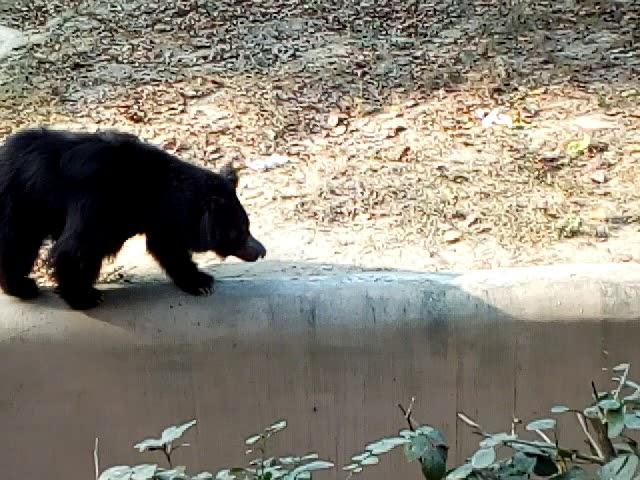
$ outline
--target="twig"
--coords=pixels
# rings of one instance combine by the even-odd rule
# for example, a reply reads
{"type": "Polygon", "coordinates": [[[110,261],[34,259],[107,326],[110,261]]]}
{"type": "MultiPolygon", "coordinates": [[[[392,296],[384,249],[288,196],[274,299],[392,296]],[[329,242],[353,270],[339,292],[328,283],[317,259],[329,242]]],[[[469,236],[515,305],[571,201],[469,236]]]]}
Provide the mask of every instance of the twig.
{"type": "Polygon", "coordinates": [[[415,397],[412,397],[411,401],[408,408],[406,409],[401,405],[403,404],[398,404],[399,409],[402,411],[404,417],[408,424],[410,430],[414,432],[416,427],[419,423],[415,421],[412,417],[412,411],[415,401],[415,397]]]}
{"type": "MultiPolygon", "coordinates": [[[[540,445],[540,443],[517,439],[512,440],[504,440],[503,444],[508,446],[515,445],[521,445],[528,446],[540,449],[558,450],[558,446],[549,441],[547,445],[540,445]]],[[[491,438],[492,435],[484,431],[480,425],[465,414],[461,412],[458,412],[457,417],[466,424],[473,428],[475,433],[486,438],[491,438]]],[[[600,465],[605,465],[606,461],[598,457],[586,454],[573,450],[572,453],[575,458],[600,465]]]]}
{"type": "Polygon", "coordinates": [[[169,451],[166,448],[162,450],[166,458],[170,469],[174,467],[172,467],[171,455],[169,451]]]}
{"type": "Polygon", "coordinates": [[[600,414],[600,419],[595,419],[589,418],[589,422],[593,428],[597,436],[597,441],[601,448],[605,462],[610,460],[615,457],[615,450],[611,441],[608,436],[605,411],[599,404],[599,395],[594,381],[592,379],[591,384],[596,405],[600,414]]]}
{"type": "Polygon", "coordinates": [[[587,438],[589,443],[596,453],[599,458],[604,459],[604,456],[602,450],[598,444],[589,431],[583,416],[582,412],[575,412],[580,425],[584,433],[587,438]]]}
{"type": "Polygon", "coordinates": [[[555,444],[551,440],[543,431],[536,429],[535,432],[546,442],[550,444],[555,444]]]}
{"type": "Polygon", "coordinates": [[[625,369],[623,373],[620,376],[620,380],[618,386],[614,392],[614,399],[618,399],[620,393],[627,380],[630,368],[630,364],[627,364],[625,369]]]}
{"type": "Polygon", "coordinates": [[[98,445],[99,441],[97,436],[95,442],[95,444],[93,454],[94,465],[95,475],[95,479],[97,480],[99,476],[99,464],[98,449],[98,445]]]}

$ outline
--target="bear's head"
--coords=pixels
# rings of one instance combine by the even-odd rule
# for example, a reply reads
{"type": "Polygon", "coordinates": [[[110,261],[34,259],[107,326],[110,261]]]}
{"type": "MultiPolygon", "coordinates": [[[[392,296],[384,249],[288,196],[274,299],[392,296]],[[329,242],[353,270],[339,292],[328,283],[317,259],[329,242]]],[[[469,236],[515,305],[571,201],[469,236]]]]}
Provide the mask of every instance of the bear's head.
{"type": "Polygon", "coordinates": [[[236,170],[230,162],[221,169],[219,174],[213,174],[207,187],[208,193],[201,218],[199,234],[194,251],[212,251],[221,257],[234,256],[244,261],[253,262],[266,255],[266,248],[250,234],[250,224],[247,213],[237,197],[238,175],[236,170]]]}

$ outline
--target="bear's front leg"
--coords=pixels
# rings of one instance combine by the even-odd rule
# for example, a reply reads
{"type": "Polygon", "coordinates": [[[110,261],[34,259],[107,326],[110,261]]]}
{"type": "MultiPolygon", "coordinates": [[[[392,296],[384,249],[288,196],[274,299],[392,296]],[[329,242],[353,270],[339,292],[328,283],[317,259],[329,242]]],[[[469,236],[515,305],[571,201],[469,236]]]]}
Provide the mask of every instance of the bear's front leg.
{"type": "Polygon", "coordinates": [[[214,278],[210,275],[204,272],[200,271],[192,260],[191,255],[187,249],[164,241],[160,241],[153,236],[147,235],[147,249],[174,282],[178,288],[189,294],[197,296],[205,295],[209,295],[213,292],[214,282],[214,278]]]}
{"type": "Polygon", "coordinates": [[[63,237],[57,241],[51,253],[54,267],[54,274],[58,284],[55,292],[74,310],[87,310],[98,306],[103,300],[103,294],[93,286],[99,274],[103,256],[92,252],[85,247],[81,247],[71,239],[63,237]]]}

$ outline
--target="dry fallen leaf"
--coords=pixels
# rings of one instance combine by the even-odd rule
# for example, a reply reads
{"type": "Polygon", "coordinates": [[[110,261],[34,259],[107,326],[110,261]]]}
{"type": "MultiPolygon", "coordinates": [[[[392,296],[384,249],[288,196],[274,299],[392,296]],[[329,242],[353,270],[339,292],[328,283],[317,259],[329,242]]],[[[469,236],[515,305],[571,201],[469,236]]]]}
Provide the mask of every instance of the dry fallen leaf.
{"type": "Polygon", "coordinates": [[[460,240],[462,236],[462,233],[457,230],[453,229],[445,232],[443,236],[443,240],[448,243],[454,243],[460,240]]]}

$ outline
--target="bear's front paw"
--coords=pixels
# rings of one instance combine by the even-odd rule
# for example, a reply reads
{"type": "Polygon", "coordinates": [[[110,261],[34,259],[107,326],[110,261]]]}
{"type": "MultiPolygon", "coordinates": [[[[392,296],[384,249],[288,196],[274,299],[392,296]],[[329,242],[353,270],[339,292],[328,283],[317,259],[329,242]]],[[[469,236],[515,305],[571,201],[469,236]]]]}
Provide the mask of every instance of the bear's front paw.
{"type": "Polygon", "coordinates": [[[103,294],[98,289],[92,288],[78,292],[69,292],[59,288],[55,290],[65,302],[74,310],[88,310],[99,306],[103,301],[103,294]]]}
{"type": "Polygon", "coordinates": [[[23,277],[11,282],[6,282],[4,289],[7,294],[14,296],[23,300],[31,300],[39,295],[39,290],[37,284],[32,278],[27,277],[23,277]]]}
{"type": "Polygon", "coordinates": [[[214,279],[211,275],[199,271],[193,275],[176,282],[178,287],[185,292],[191,295],[198,296],[209,295],[213,292],[214,284],[214,279]]]}

